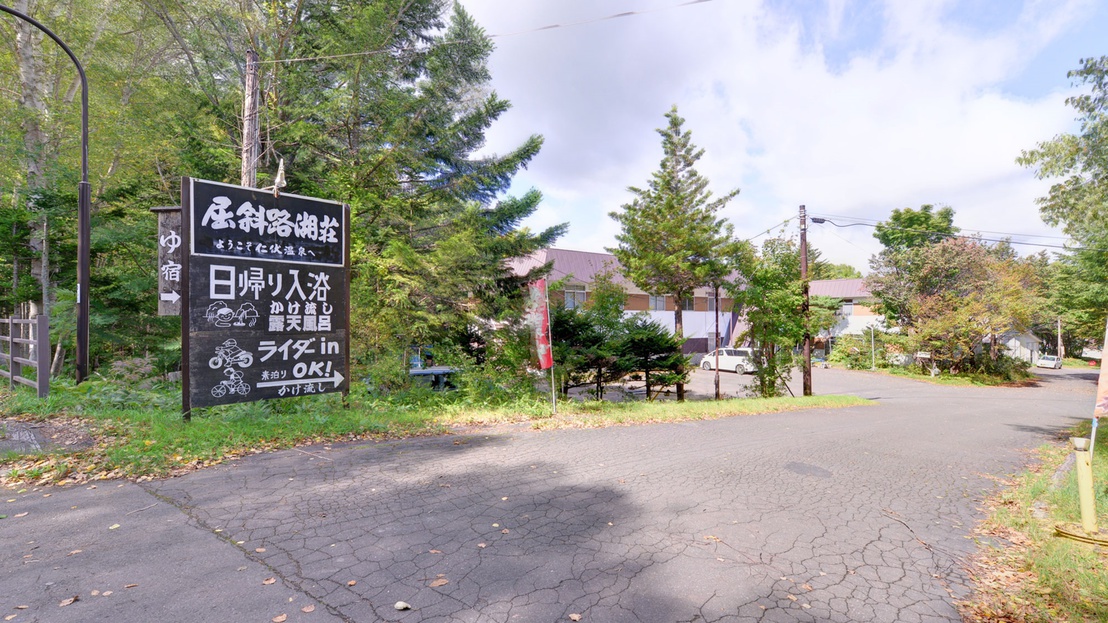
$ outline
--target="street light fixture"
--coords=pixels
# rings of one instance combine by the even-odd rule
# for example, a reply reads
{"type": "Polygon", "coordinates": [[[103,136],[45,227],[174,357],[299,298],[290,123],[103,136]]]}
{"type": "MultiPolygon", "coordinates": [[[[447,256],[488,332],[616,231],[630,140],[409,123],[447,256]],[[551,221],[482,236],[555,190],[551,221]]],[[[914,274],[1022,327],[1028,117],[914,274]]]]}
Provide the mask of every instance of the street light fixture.
{"type": "Polygon", "coordinates": [[[46,34],[64,50],[76,66],[81,84],[81,179],[78,190],[78,256],[76,301],[77,305],[76,354],[76,383],[81,383],[88,375],[89,330],[89,293],[90,271],[89,251],[90,245],[90,219],[91,187],[88,180],[88,82],[83,67],[71,49],[56,35],[44,25],[27,15],[0,4],[0,10],[12,15],[31,24],[46,34]]]}

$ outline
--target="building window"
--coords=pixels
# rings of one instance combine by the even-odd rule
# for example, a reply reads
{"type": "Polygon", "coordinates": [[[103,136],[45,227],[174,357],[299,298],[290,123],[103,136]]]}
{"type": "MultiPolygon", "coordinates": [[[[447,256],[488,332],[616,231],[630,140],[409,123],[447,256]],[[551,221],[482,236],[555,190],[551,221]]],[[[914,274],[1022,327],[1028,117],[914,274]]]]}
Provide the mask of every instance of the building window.
{"type": "Polygon", "coordinates": [[[707,311],[714,312],[716,308],[714,295],[712,295],[707,298],[707,311]]]}
{"type": "Polygon", "coordinates": [[[848,300],[843,302],[840,309],[841,316],[853,316],[853,302],[848,300]]]}
{"type": "Polygon", "coordinates": [[[650,295],[648,302],[648,309],[655,311],[664,311],[666,308],[665,303],[666,295],[658,296],[650,295]]]}
{"type": "Polygon", "coordinates": [[[682,311],[694,311],[694,301],[692,297],[689,297],[682,300],[682,311]]]}
{"type": "Polygon", "coordinates": [[[586,299],[586,289],[584,285],[566,285],[564,291],[566,309],[576,309],[584,306],[586,299]]]}

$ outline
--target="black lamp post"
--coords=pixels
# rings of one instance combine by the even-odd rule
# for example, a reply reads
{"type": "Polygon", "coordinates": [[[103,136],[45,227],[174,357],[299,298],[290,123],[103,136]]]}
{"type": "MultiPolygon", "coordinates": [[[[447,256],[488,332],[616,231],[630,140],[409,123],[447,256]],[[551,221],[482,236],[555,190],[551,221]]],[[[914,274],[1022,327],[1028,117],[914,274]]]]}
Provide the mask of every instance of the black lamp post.
{"type": "Polygon", "coordinates": [[[78,281],[76,293],[77,303],[76,358],[76,381],[79,385],[87,376],[88,370],[89,336],[90,230],[90,218],[91,188],[88,179],[88,83],[83,67],[73,52],[60,38],[38,21],[16,10],[0,4],[0,10],[26,21],[45,33],[61,47],[75,64],[80,78],[82,103],[81,116],[82,129],[81,142],[81,180],[79,184],[78,209],[78,281]]]}

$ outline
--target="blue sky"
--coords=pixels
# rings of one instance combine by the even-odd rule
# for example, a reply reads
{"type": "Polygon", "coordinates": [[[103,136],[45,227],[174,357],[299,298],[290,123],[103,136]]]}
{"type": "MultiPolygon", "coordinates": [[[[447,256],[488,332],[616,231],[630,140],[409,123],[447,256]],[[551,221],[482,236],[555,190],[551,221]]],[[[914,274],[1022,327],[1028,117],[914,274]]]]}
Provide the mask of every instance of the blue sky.
{"type": "MultiPolygon", "coordinates": [[[[795,234],[797,205],[844,223],[884,220],[893,208],[951,205],[962,230],[1061,236],[1040,221],[1035,201],[1050,185],[1014,163],[1020,152],[1073,127],[1073,112],[1063,104],[1071,89],[1066,72],[1077,67],[1080,58],[1107,54],[1108,4],[1089,0],[989,1],[713,0],[683,7],[678,0],[460,0],[491,35],[518,34],[494,38],[497,48],[490,62],[494,89],[514,106],[489,132],[487,152],[506,152],[534,133],[545,136],[544,151],[515,179],[513,194],[537,187],[546,199],[527,224],[537,229],[568,220],[571,229],[559,247],[595,251],[614,245],[618,226],[607,214],[630,200],[627,186],[644,184],[662,157],[656,132],[671,105],[677,104],[695,143],[707,150],[698,167],[718,194],[737,187],[742,192],[722,213],[746,239],[767,230],[795,234]],[[608,20],[589,21],[627,11],[642,14],[608,20]],[[526,33],[549,24],[589,23],[526,33]]],[[[879,249],[870,228],[814,225],[809,239],[830,261],[850,263],[865,272],[869,257],[879,249]]],[[[1016,237],[1017,241],[1063,242],[1059,239],[1016,237]]]]}

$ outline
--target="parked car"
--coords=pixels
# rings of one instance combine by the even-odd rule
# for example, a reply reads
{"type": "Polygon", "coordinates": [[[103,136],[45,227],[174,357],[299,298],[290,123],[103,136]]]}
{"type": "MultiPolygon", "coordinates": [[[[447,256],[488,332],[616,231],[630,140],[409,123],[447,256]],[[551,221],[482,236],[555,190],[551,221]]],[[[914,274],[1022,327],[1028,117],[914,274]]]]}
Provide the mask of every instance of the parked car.
{"type": "MultiPolygon", "coordinates": [[[[720,370],[729,370],[740,374],[745,373],[753,373],[756,369],[754,362],[752,349],[748,348],[718,348],[720,370]]],[[[700,365],[702,369],[707,370],[715,369],[717,351],[712,351],[703,357],[700,365]]]]}
{"type": "Polygon", "coordinates": [[[1041,368],[1062,369],[1062,361],[1059,357],[1052,355],[1042,355],[1034,365],[1041,368]]]}

